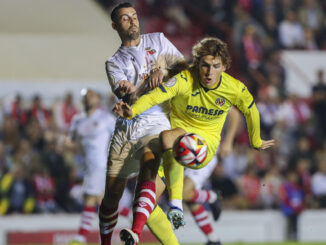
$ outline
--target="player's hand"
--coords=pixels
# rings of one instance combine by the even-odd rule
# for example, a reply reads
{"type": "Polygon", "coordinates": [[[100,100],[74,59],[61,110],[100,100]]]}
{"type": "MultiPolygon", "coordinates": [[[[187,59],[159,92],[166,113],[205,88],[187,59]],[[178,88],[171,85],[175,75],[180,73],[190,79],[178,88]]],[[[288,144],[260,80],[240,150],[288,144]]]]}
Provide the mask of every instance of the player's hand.
{"type": "Polygon", "coordinates": [[[148,85],[150,89],[153,89],[157,87],[161,84],[162,84],[163,80],[163,77],[164,75],[161,69],[156,69],[152,71],[148,79],[148,85]]]}
{"type": "Polygon", "coordinates": [[[224,143],[223,141],[223,145],[222,143],[218,152],[218,154],[219,158],[223,159],[224,158],[230,154],[233,150],[233,146],[232,142],[229,142],[225,141],[224,143]]]}
{"type": "Polygon", "coordinates": [[[262,144],[260,148],[258,149],[260,150],[264,150],[269,148],[275,145],[276,141],[273,139],[271,140],[262,140],[262,144]]]}
{"type": "Polygon", "coordinates": [[[120,95],[122,97],[123,97],[127,94],[130,94],[135,92],[136,91],[136,87],[133,84],[126,80],[122,80],[116,83],[119,85],[119,86],[116,91],[116,93],[120,95]]]}
{"type": "Polygon", "coordinates": [[[130,106],[126,103],[122,101],[118,103],[114,106],[114,107],[112,111],[117,114],[121,117],[127,118],[128,117],[132,116],[132,110],[130,106]]]}

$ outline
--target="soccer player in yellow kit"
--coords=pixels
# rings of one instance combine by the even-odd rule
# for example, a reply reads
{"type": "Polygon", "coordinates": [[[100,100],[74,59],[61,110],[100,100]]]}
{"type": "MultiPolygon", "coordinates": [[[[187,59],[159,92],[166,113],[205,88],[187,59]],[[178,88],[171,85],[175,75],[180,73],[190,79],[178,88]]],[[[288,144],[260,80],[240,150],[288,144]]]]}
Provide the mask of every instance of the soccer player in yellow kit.
{"type": "MultiPolygon", "coordinates": [[[[193,65],[188,69],[183,71],[175,76],[165,83],[139,98],[131,107],[127,104],[123,102],[118,103],[113,110],[121,116],[132,118],[150,108],[167,100],[171,100],[171,107],[170,120],[172,129],[164,131],[160,134],[163,154],[165,176],[167,180],[167,185],[171,188],[178,186],[182,186],[183,176],[183,167],[177,163],[172,154],[172,148],[174,143],[177,138],[186,133],[194,133],[199,135],[206,140],[208,147],[208,153],[206,158],[201,167],[205,167],[216,153],[220,140],[220,134],[222,129],[228,112],[231,106],[236,106],[245,115],[249,133],[250,143],[253,148],[261,150],[269,148],[275,144],[275,140],[262,140],[260,136],[260,122],[259,113],[255,104],[252,96],[244,84],[226,73],[224,72],[230,65],[231,60],[225,43],[217,38],[204,38],[193,47],[193,65]]],[[[179,192],[174,193],[173,199],[182,200],[182,189],[181,187],[179,192]]],[[[175,220],[173,223],[178,226],[184,220],[175,220]]]]}

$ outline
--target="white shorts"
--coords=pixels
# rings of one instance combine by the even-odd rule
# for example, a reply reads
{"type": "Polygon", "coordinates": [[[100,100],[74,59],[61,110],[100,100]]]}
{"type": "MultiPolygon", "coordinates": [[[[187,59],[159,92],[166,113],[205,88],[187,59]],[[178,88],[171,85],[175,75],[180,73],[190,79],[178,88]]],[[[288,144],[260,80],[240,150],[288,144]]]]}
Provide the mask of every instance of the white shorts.
{"type": "Polygon", "coordinates": [[[197,170],[195,169],[185,168],[184,177],[188,177],[194,182],[196,190],[197,189],[201,189],[206,181],[207,181],[215,168],[218,162],[218,158],[216,154],[206,166],[202,168],[197,170]]]}
{"type": "Polygon", "coordinates": [[[127,120],[119,118],[117,121],[115,131],[111,140],[108,160],[107,171],[108,176],[123,178],[130,178],[138,174],[140,165],[139,163],[144,152],[151,151],[160,154],[161,152],[159,140],[159,135],[162,131],[171,129],[169,120],[166,116],[148,115],[148,116],[136,119],[137,120],[127,120]]]}
{"type": "Polygon", "coordinates": [[[96,166],[91,169],[86,171],[84,176],[83,185],[83,190],[84,194],[92,195],[96,196],[100,196],[104,194],[106,178],[106,165],[105,167],[99,166],[96,166]]]}

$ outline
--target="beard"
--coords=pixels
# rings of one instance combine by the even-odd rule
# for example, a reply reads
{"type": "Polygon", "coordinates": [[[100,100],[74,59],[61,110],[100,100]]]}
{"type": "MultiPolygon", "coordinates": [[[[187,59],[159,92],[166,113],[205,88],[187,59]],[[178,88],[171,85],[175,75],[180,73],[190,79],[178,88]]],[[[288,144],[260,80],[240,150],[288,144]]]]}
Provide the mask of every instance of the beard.
{"type": "Polygon", "coordinates": [[[140,34],[139,28],[138,27],[137,31],[133,31],[131,30],[133,26],[131,27],[126,31],[122,30],[121,32],[121,36],[122,36],[124,40],[137,40],[139,38],[140,34]]]}

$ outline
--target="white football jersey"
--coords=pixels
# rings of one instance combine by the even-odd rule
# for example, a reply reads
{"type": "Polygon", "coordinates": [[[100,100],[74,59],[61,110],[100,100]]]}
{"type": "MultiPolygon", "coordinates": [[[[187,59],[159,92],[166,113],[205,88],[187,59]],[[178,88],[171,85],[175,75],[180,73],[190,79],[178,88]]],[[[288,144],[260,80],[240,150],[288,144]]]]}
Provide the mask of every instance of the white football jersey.
{"type": "Polygon", "coordinates": [[[111,114],[106,111],[101,109],[97,109],[93,114],[89,116],[84,112],[75,115],[72,121],[71,129],[70,131],[72,139],[81,143],[85,155],[86,169],[105,168],[107,159],[109,143],[115,127],[116,118],[111,114]]]}
{"type": "MultiPolygon", "coordinates": [[[[138,88],[148,76],[151,70],[157,68],[168,68],[179,60],[184,60],[183,56],[169,40],[165,37],[163,33],[151,33],[141,35],[141,40],[138,46],[134,47],[129,47],[121,46],[117,51],[106,63],[106,69],[110,84],[113,92],[118,87],[117,82],[123,80],[127,80],[132,83],[138,88]]],[[[151,114],[165,114],[169,112],[165,106],[159,105],[151,108],[137,117],[145,116],[151,114]]]]}

